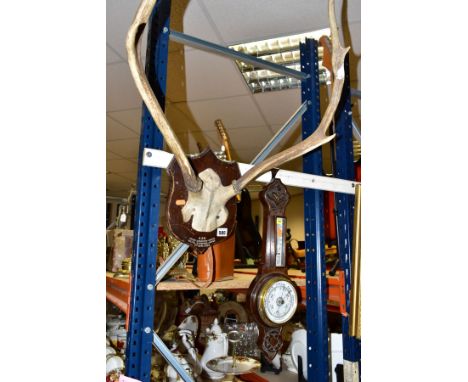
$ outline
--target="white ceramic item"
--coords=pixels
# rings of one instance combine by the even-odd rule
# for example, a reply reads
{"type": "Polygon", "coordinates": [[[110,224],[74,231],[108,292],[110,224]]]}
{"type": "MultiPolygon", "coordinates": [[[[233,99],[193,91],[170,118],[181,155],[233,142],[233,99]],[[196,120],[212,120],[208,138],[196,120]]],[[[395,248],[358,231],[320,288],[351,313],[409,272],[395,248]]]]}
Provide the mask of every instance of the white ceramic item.
{"type": "Polygon", "coordinates": [[[120,328],[121,326],[125,325],[125,320],[122,319],[118,317],[114,318],[111,318],[107,320],[106,325],[107,330],[116,330],[120,328]]]}
{"type": "Polygon", "coordinates": [[[241,356],[237,356],[235,362],[234,361],[232,356],[222,357],[213,359],[207,362],[207,367],[215,371],[221,372],[230,375],[236,375],[249,373],[256,369],[260,367],[260,362],[252,358],[241,356]]]}
{"type": "Polygon", "coordinates": [[[277,369],[279,369],[281,366],[281,356],[279,352],[278,352],[275,357],[274,357],[272,361],[272,365],[277,369]]]}
{"type": "Polygon", "coordinates": [[[287,352],[282,355],[282,361],[285,366],[287,370],[293,373],[297,374],[297,369],[294,365],[290,352],[287,352]]]}
{"type": "Polygon", "coordinates": [[[291,353],[292,361],[297,371],[298,369],[298,356],[301,356],[302,360],[302,368],[304,377],[307,379],[307,333],[305,329],[299,329],[294,331],[292,335],[291,342],[291,353]]]}
{"type": "Polygon", "coordinates": [[[199,322],[197,316],[193,315],[189,315],[191,316],[186,317],[183,321],[178,327],[179,329],[192,331],[194,338],[196,338],[198,331],[199,326],[199,322]]]}
{"type": "Polygon", "coordinates": [[[195,346],[195,342],[193,334],[190,330],[186,329],[179,329],[178,332],[184,346],[187,350],[187,354],[186,357],[187,361],[191,364],[194,377],[197,377],[202,373],[202,367],[199,353],[195,346]]]}
{"type": "Polygon", "coordinates": [[[119,328],[114,328],[107,331],[107,338],[109,339],[112,346],[117,347],[118,336],[119,337],[125,337],[126,335],[126,330],[123,328],[119,328]]]}
{"type": "MultiPolygon", "coordinates": [[[[184,356],[178,353],[173,353],[174,356],[182,367],[184,369],[185,369],[189,376],[193,376],[192,368],[188,362],[184,357],[184,356]]],[[[168,382],[183,382],[183,380],[176,371],[171,365],[168,365],[166,371],[168,382]]]]}
{"type": "Polygon", "coordinates": [[[108,375],[112,372],[119,370],[123,370],[124,368],[124,364],[123,360],[119,356],[111,354],[107,356],[106,365],[106,375],[108,375]]]}
{"type": "Polygon", "coordinates": [[[219,327],[218,319],[216,318],[210,328],[206,328],[206,332],[207,344],[205,350],[201,359],[201,364],[203,368],[210,378],[215,380],[223,378],[225,374],[214,371],[207,367],[206,365],[210,360],[221,357],[227,356],[229,343],[228,342],[227,334],[222,332],[220,325],[219,327]]]}

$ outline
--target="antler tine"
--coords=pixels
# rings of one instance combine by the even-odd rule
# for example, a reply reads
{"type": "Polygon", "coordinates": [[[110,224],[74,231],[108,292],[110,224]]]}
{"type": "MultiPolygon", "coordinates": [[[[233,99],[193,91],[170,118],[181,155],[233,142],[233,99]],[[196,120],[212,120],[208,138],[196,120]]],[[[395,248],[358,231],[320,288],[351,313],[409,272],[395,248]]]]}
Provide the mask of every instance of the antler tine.
{"type": "Polygon", "coordinates": [[[327,136],[327,132],[340,100],[345,78],[344,61],[349,48],[342,48],[340,41],[336,21],[334,0],[329,0],[329,20],[331,32],[332,46],[332,58],[333,72],[335,80],[333,84],[331,97],[329,103],[322,119],[316,131],[309,137],[296,145],[289,148],[269,158],[250,169],[243,176],[233,183],[233,187],[236,193],[240,193],[248,184],[262,174],[270,170],[307,153],[312,150],[325,144],[333,139],[335,135],[327,136]]]}
{"type": "Polygon", "coordinates": [[[141,65],[137,51],[139,40],[153,10],[156,0],[142,0],[133,21],[127,34],[126,42],[126,46],[128,54],[128,62],[134,80],[138,90],[150,113],[161,132],[167,144],[173,153],[181,169],[187,189],[194,192],[198,192],[202,186],[201,180],[197,177],[186,156],[178,140],[164,114],[150,85],[143,69],[141,65]]]}

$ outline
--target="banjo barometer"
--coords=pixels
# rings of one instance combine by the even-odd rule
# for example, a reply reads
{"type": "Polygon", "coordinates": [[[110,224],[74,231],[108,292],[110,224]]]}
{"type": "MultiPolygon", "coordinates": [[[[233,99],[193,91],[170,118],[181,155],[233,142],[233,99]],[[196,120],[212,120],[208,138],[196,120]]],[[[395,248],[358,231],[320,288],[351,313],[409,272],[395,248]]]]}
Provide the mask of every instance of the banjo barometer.
{"type": "Polygon", "coordinates": [[[259,328],[258,344],[264,356],[270,363],[276,355],[282,344],[281,334],[282,326],[292,318],[298,305],[297,285],[288,277],[286,263],[286,223],[285,210],[290,198],[288,191],[280,180],[275,178],[258,194],[263,207],[263,242],[261,256],[258,265],[258,273],[250,285],[248,293],[248,300],[249,308],[259,328]]]}

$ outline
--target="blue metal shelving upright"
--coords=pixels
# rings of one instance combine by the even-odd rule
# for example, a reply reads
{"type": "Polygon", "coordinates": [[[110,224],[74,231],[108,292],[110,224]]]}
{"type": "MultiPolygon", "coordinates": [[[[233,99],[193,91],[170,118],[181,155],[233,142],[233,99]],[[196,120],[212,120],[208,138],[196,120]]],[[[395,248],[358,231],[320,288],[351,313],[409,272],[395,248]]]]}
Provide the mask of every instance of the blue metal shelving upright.
{"type": "MultiPolygon", "coordinates": [[[[147,108],[143,105],[138,165],[138,174],[132,262],[131,297],[129,323],[127,337],[126,360],[126,374],[130,377],[146,382],[150,381],[151,362],[154,320],[154,308],[157,248],[159,218],[161,175],[161,170],[156,168],[142,166],[144,148],[150,148],[163,149],[163,139],[147,108]]],[[[160,104],[164,107],[165,102],[168,49],[168,34],[170,10],[170,0],[158,0],[149,23],[145,71],[154,92],[160,104]]]]}
{"type": "MultiPolygon", "coordinates": [[[[334,167],[336,171],[335,177],[342,179],[351,180],[355,179],[352,132],[351,95],[349,73],[349,61],[346,57],[345,64],[345,70],[346,76],[340,103],[335,114],[335,126],[336,130],[335,149],[336,154],[334,167]]],[[[353,224],[354,196],[340,193],[335,193],[335,206],[337,217],[337,224],[338,252],[340,260],[340,267],[344,272],[345,280],[346,312],[350,311],[351,276],[352,242],[353,224]]],[[[352,362],[360,362],[360,341],[354,338],[349,336],[349,321],[348,317],[342,317],[343,347],[343,355],[345,360],[352,362]]]]}
{"type": "MultiPolygon", "coordinates": [[[[306,259],[307,323],[308,358],[308,381],[324,382],[329,380],[330,373],[328,359],[328,335],[325,256],[324,223],[323,191],[304,189],[306,259]]],[[[335,178],[354,180],[351,101],[348,58],[345,62],[346,77],[341,100],[335,115],[336,136],[334,166],[336,170],[335,178]]],[[[302,101],[310,101],[311,105],[303,116],[302,125],[303,140],[311,135],[320,123],[320,93],[318,71],[318,58],[317,41],[308,40],[300,46],[301,54],[301,70],[309,74],[309,78],[301,82],[301,91],[302,101]]],[[[340,260],[340,267],[345,276],[346,311],[350,312],[351,270],[351,253],[354,196],[335,192],[335,197],[338,223],[338,249],[340,260]]],[[[343,357],[345,361],[360,362],[360,341],[349,336],[349,318],[342,315],[343,357]]],[[[303,156],[303,172],[318,175],[322,175],[322,149],[317,149],[303,156]]]]}
{"type": "MultiPolygon", "coordinates": [[[[143,166],[142,157],[144,148],[162,149],[163,139],[147,109],[143,105],[142,124],[140,143],[136,208],[134,230],[134,251],[132,261],[131,299],[126,357],[126,374],[143,382],[149,382],[150,377],[154,319],[154,301],[156,274],[157,243],[159,219],[161,169],[143,166]]],[[[323,191],[304,189],[306,261],[308,381],[324,382],[329,380],[329,374],[327,309],[323,201],[323,191]]],[[[175,41],[193,45],[220,54],[233,54],[225,48],[169,30],[170,0],[159,0],[149,22],[146,73],[152,87],[161,105],[165,103],[168,48],[170,33],[175,41]]],[[[317,41],[308,39],[300,45],[301,61],[301,100],[307,103],[307,109],[302,118],[303,139],[312,134],[320,122],[320,87],[319,83],[317,41]]],[[[336,115],[336,178],[353,179],[353,158],[352,151],[349,77],[345,84],[342,101],[336,115]]],[[[338,214],[340,261],[346,277],[347,310],[349,308],[349,297],[351,277],[351,245],[353,196],[336,193],[338,214]]],[[[348,319],[343,317],[344,359],[355,362],[360,360],[360,342],[347,335],[348,319]]],[[[320,148],[303,157],[303,172],[322,175],[322,154],[320,148]]]]}
{"type": "MultiPolygon", "coordinates": [[[[308,360],[308,380],[315,382],[327,382],[329,374],[328,359],[328,333],[326,283],[324,223],[323,204],[323,191],[304,189],[304,196],[305,237],[306,257],[306,290],[307,296],[306,305],[308,360]]],[[[314,133],[320,122],[320,89],[318,67],[318,57],[317,40],[306,39],[304,44],[300,43],[301,70],[310,75],[307,79],[301,82],[301,91],[302,101],[310,102],[307,112],[302,117],[302,139],[306,138],[314,133]]],[[[322,149],[319,148],[303,156],[303,172],[322,176],[322,149]]]]}

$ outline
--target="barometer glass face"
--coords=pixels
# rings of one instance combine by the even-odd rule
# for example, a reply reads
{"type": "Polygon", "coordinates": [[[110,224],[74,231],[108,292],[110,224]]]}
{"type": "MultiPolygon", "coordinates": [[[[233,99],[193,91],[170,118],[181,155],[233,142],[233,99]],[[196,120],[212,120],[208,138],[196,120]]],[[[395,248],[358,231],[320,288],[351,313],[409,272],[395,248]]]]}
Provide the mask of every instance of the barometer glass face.
{"type": "Polygon", "coordinates": [[[287,322],[295,313],[297,305],[297,294],[293,285],[287,281],[282,280],[274,283],[266,290],[263,301],[264,301],[264,307],[267,318],[276,324],[281,324],[287,322]]]}

